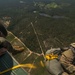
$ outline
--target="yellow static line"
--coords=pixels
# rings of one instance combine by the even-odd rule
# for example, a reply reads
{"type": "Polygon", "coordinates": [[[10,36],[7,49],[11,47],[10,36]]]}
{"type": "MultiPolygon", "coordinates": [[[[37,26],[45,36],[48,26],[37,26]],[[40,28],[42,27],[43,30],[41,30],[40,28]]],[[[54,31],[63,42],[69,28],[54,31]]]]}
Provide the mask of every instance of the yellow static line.
{"type": "Polygon", "coordinates": [[[56,54],[52,54],[54,53],[45,55],[45,58],[48,60],[52,60],[58,58],[58,55],[56,54]]]}
{"type": "Polygon", "coordinates": [[[43,61],[40,61],[41,66],[44,67],[44,65],[43,61]]]}
{"type": "Polygon", "coordinates": [[[0,73],[1,74],[5,73],[11,70],[12,70],[23,67],[33,68],[37,68],[32,64],[19,64],[21,65],[14,66],[11,68],[5,70],[1,72],[0,73]]]}

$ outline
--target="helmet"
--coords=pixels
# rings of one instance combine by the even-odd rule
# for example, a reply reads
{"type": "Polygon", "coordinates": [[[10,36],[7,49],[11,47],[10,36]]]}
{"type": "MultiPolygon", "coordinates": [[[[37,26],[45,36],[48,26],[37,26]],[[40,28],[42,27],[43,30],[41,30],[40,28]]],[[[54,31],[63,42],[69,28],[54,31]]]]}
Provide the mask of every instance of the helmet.
{"type": "Polygon", "coordinates": [[[75,43],[71,43],[70,45],[75,48],[75,43]]]}
{"type": "Polygon", "coordinates": [[[0,30],[6,38],[7,35],[7,31],[5,27],[4,28],[3,24],[0,23],[0,30]]]}

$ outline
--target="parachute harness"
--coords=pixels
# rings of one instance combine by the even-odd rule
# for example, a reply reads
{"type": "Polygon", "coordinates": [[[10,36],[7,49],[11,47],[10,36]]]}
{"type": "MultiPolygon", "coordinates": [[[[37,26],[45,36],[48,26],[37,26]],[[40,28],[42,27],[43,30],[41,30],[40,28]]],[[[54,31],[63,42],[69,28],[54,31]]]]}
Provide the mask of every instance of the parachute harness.
{"type": "Polygon", "coordinates": [[[58,55],[56,54],[50,53],[52,54],[46,54],[45,56],[46,60],[51,60],[59,58],[58,57],[58,55]]]}

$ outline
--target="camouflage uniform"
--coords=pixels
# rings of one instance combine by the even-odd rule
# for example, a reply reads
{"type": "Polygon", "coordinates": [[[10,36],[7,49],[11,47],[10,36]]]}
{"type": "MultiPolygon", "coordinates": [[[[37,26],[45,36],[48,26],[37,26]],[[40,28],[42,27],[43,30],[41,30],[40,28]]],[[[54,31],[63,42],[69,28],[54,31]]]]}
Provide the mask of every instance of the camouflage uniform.
{"type": "MultiPolygon", "coordinates": [[[[58,60],[58,59],[49,60],[45,59],[45,65],[49,73],[51,73],[53,75],[68,75],[66,72],[65,73],[59,61],[58,60]]],[[[46,54],[49,54],[57,50],[55,49],[51,49],[47,51],[46,54]]]]}
{"type": "Polygon", "coordinates": [[[73,65],[73,61],[75,57],[75,54],[72,49],[68,49],[68,50],[63,52],[61,58],[60,57],[60,62],[65,70],[70,73],[73,73],[75,70],[75,66],[73,65]]]}

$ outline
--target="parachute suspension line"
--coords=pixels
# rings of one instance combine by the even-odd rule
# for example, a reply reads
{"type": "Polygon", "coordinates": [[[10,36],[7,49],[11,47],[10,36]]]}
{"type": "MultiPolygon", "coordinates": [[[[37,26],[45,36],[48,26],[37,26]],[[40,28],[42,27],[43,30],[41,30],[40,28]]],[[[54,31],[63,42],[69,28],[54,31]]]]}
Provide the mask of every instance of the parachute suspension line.
{"type": "Polygon", "coordinates": [[[32,22],[31,23],[32,27],[36,36],[38,42],[42,53],[43,54],[43,58],[44,56],[43,48],[42,47],[39,39],[36,31],[32,22]]]}
{"type": "Polygon", "coordinates": [[[63,42],[61,41],[56,37],[54,39],[63,46],[64,46],[63,42]]]}

